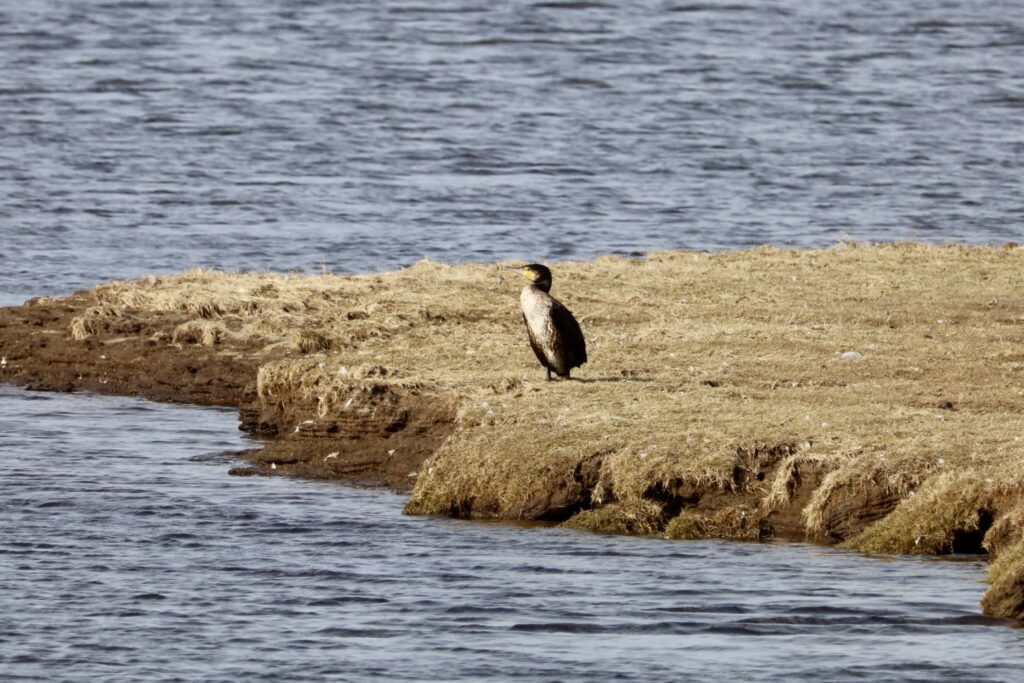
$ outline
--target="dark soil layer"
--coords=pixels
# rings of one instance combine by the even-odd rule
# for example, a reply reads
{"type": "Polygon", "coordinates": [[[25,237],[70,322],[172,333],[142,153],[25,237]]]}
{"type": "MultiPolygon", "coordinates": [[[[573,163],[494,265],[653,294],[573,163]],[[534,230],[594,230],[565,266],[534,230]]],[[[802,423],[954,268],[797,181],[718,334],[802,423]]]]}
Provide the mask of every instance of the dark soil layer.
{"type": "Polygon", "coordinates": [[[452,429],[455,408],[449,403],[407,396],[397,415],[378,410],[368,419],[322,424],[311,430],[303,424],[315,416],[316,406],[295,397],[278,396],[274,402],[261,401],[256,392],[256,375],[259,364],[276,359],[261,346],[227,340],[215,346],[170,344],[172,330],[189,319],[184,313],[142,311],[125,321],[114,321],[84,340],[75,340],[69,332],[73,319],[98,303],[89,291],[63,299],[34,299],[19,307],[0,309],[0,352],[3,356],[0,380],[42,391],[81,391],[148,398],[155,401],[215,406],[237,406],[240,411],[240,428],[263,441],[262,447],[238,453],[252,464],[231,469],[231,474],[292,474],[304,477],[341,480],[356,485],[383,486],[402,493],[411,490],[420,466],[452,429]]]}

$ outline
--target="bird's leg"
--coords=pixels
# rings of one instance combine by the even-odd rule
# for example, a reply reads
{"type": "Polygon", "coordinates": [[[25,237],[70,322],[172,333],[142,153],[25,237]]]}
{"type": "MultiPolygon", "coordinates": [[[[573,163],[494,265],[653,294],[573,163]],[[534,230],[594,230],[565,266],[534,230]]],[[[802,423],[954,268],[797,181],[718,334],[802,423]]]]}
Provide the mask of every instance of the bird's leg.
{"type": "Polygon", "coordinates": [[[551,370],[550,368],[546,368],[546,381],[551,381],[552,379],[551,374],[551,370]]]}

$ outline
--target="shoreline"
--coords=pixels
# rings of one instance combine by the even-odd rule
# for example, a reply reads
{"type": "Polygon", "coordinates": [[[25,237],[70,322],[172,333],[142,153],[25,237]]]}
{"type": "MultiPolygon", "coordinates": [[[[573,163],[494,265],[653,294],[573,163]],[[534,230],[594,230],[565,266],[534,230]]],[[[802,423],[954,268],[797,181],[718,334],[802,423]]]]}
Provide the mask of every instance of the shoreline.
{"type": "Polygon", "coordinates": [[[1015,284],[1024,264],[1023,249],[904,244],[795,250],[765,248],[723,253],[674,252],[555,265],[553,294],[578,314],[592,359],[572,380],[546,383],[526,340],[518,309],[519,280],[488,264],[443,265],[424,261],[397,272],[350,276],[217,273],[205,270],[112,283],[66,297],[33,299],[20,306],[0,309],[0,381],[34,389],[142,396],[157,401],[238,407],[241,429],[264,439],[264,446],[240,454],[250,462],[231,474],[285,474],[382,487],[410,495],[404,512],[473,518],[542,521],[598,531],[683,538],[798,538],[878,553],[987,552],[994,557],[982,610],[994,616],[1024,619],[1024,299],[1015,284]]]}

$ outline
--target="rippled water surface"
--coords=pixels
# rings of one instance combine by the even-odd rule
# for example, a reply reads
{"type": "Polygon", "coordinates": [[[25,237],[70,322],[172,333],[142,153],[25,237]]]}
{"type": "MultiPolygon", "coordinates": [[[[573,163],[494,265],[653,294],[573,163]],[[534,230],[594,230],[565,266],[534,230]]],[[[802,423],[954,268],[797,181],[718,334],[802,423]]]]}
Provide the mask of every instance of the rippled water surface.
{"type": "Polygon", "coordinates": [[[244,446],[234,411],[163,406],[132,399],[36,394],[0,386],[0,519],[0,666],[4,680],[326,680],[631,680],[790,680],[1017,681],[1024,656],[1024,634],[977,614],[983,568],[980,563],[913,559],[879,560],[813,546],[664,541],[400,516],[398,495],[305,481],[225,476],[229,459],[215,453],[244,446]]]}
{"type": "Polygon", "coordinates": [[[1024,208],[1024,4],[1018,0],[699,2],[668,0],[609,2],[435,0],[173,1],[34,0],[0,3],[0,288],[12,299],[89,285],[98,280],[204,265],[232,268],[375,270],[429,257],[452,261],[504,258],[562,259],[667,247],[726,248],[763,243],[822,245],[844,238],[992,242],[1021,239],[1024,208]],[[39,278],[39,263],[54,277],[39,278]]]}
{"type": "MultiPolygon", "coordinates": [[[[675,247],[722,249],[758,244],[825,245],[841,239],[999,242],[1024,239],[1024,5],[1017,0],[740,2],[479,2],[475,0],[137,1],[35,0],[0,4],[0,305],[114,279],[199,266],[241,269],[364,271],[391,268],[418,260],[565,259],[675,247]]],[[[399,516],[399,496],[307,481],[227,477],[228,450],[244,447],[234,412],[161,406],[128,399],[32,394],[0,386],[0,678],[7,680],[900,680],[1019,681],[1024,635],[978,614],[984,568],[977,560],[874,559],[812,546],[660,541],[399,516]]]]}

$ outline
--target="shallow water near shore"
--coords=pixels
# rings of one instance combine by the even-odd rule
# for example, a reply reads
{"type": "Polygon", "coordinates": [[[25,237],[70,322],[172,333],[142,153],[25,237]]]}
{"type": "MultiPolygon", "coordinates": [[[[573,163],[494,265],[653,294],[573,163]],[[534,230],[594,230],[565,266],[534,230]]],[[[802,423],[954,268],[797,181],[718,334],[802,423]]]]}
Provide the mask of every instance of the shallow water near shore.
{"type": "Polygon", "coordinates": [[[235,411],[160,405],[130,398],[41,394],[0,386],[0,463],[0,516],[5,520],[0,545],[0,664],[6,680],[54,679],[241,680],[319,679],[456,680],[944,680],[1013,681],[1024,656],[1023,632],[977,614],[985,566],[980,560],[880,559],[803,544],[676,542],[398,515],[401,496],[320,482],[224,475],[232,459],[220,453],[249,445],[235,430],[235,411]]]}

